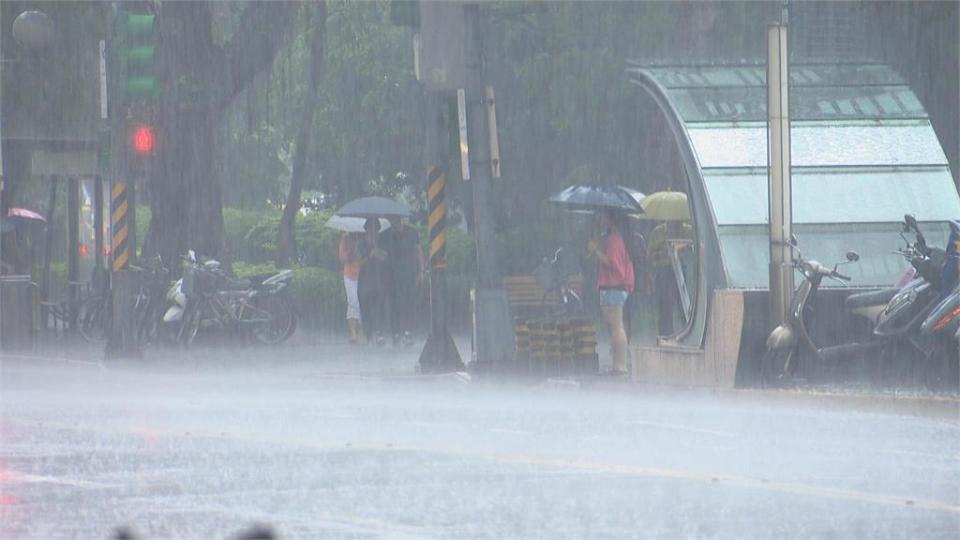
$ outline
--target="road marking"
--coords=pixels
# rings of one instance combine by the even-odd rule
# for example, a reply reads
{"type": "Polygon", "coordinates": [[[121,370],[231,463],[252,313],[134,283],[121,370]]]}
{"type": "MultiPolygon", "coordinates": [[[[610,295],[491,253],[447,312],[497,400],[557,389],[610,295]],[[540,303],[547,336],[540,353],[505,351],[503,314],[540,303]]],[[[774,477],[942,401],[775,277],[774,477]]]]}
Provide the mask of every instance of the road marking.
{"type": "Polygon", "coordinates": [[[513,434],[520,435],[527,435],[531,433],[530,431],[521,430],[504,428],[489,428],[487,431],[495,433],[513,434]]]}
{"type": "Polygon", "coordinates": [[[736,436],[731,433],[680,425],[645,421],[633,421],[628,423],[630,425],[634,425],[652,427],[671,430],[702,434],[714,435],[719,437],[732,438],[736,436]]]}
{"type": "Polygon", "coordinates": [[[43,475],[24,474],[16,471],[6,470],[0,470],[0,479],[5,484],[32,483],[43,483],[82,488],[100,489],[118,487],[115,485],[107,484],[66,477],[58,477],[43,475]]]}
{"type": "MultiPolygon", "coordinates": [[[[304,447],[316,450],[360,451],[420,452],[441,456],[480,460],[515,465],[543,466],[581,471],[617,474],[628,476],[672,479],[703,483],[710,485],[725,485],[763,491],[770,491],[794,495],[801,495],[906,508],[912,508],[960,514],[960,505],[933,499],[926,499],[793,482],[782,482],[721,473],[711,474],[689,470],[574,459],[556,458],[526,454],[500,453],[491,453],[461,449],[395,445],[391,444],[347,443],[340,441],[322,441],[301,437],[269,437],[258,433],[194,431],[179,430],[175,431],[153,430],[156,437],[192,437],[274,445],[280,444],[304,447]]],[[[107,429],[103,426],[91,427],[44,422],[42,427],[53,427],[66,430],[120,433],[135,436],[130,430],[119,427],[107,429]]],[[[96,486],[107,486],[90,483],[96,486]]]]}
{"type": "Polygon", "coordinates": [[[78,360],[65,357],[51,357],[35,355],[11,354],[0,354],[0,363],[6,359],[17,360],[40,361],[68,364],[89,366],[98,368],[102,371],[107,371],[106,367],[102,362],[96,361],[78,360]]]}

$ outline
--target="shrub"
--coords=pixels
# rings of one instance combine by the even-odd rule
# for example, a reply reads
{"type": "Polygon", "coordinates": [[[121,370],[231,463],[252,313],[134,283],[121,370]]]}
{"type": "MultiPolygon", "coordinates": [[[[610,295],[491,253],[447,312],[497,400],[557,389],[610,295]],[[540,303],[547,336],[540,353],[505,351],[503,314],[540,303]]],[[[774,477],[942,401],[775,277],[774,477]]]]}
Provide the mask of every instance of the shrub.
{"type": "Polygon", "coordinates": [[[246,235],[264,218],[264,212],[245,210],[234,208],[223,208],[223,214],[225,233],[225,242],[228,253],[233,260],[252,260],[246,242],[246,235]]]}
{"type": "MultiPolygon", "coordinates": [[[[324,226],[332,214],[329,210],[298,216],[295,228],[295,232],[302,264],[309,266],[319,266],[331,271],[339,271],[339,262],[337,256],[337,248],[341,232],[324,226]]],[[[244,239],[244,247],[245,259],[257,263],[272,261],[276,255],[278,228],[281,217],[275,215],[264,217],[248,231],[244,239]]]]}

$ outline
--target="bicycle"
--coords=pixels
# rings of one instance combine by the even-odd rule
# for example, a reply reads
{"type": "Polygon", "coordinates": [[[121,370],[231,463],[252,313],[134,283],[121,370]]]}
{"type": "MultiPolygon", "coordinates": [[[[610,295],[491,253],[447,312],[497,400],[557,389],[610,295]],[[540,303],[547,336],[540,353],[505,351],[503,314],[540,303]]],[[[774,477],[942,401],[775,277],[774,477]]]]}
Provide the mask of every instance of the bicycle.
{"type": "Polygon", "coordinates": [[[560,257],[565,252],[563,247],[556,249],[552,258],[545,258],[533,272],[538,285],[544,290],[542,301],[543,307],[550,306],[548,299],[552,293],[557,293],[562,316],[573,317],[583,314],[583,302],[579,294],[573,289],[569,287],[570,276],[574,273],[571,269],[571,265],[560,257]]]}
{"type": "MultiPolygon", "coordinates": [[[[163,303],[169,272],[163,265],[161,257],[157,256],[147,268],[131,265],[127,267],[139,277],[137,290],[130,299],[132,304],[130,312],[135,323],[137,345],[142,346],[156,342],[160,319],[163,313],[163,303]]],[[[105,343],[109,337],[113,321],[112,294],[100,292],[87,297],[80,303],[78,332],[89,343],[105,343]]]]}

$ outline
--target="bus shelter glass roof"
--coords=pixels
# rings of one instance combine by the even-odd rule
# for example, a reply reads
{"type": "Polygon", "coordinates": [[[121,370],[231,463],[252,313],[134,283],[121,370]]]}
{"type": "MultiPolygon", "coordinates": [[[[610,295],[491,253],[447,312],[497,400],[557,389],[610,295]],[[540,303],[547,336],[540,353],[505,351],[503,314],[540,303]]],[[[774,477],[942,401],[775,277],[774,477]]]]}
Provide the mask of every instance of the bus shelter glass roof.
{"type": "MultiPolygon", "coordinates": [[[[897,224],[906,213],[913,213],[926,229],[934,245],[946,241],[946,219],[960,219],[960,201],[944,153],[921,104],[903,78],[883,64],[791,65],[790,80],[793,218],[804,255],[826,263],[843,260],[846,250],[858,250],[862,259],[848,268],[857,286],[884,286],[894,282],[907,263],[891,253],[900,243],[897,224]]],[[[644,68],[664,87],[686,127],[688,137],[701,165],[707,198],[714,214],[728,283],[733,287],[766,288],[768,284],[767,150],[765,65],[739,66],[665,66],[644,68]]]]}

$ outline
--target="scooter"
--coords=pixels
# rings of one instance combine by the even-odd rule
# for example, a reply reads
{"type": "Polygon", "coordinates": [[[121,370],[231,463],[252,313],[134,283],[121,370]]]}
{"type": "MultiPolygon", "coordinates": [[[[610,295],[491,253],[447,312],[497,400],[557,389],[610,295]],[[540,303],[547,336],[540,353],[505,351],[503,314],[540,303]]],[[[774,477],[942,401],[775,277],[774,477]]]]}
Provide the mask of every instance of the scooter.
{"type": "Polygon", "coordinates": [[[944,251],[937,248],[928,246],[913,215],[904,215],[904,220],[900,235],[906,245],[893,253],[903,256],[910,264],[892,288],[853,294],[845,299],[845,308],[852,313],[866,318],[879,329],[878,335],[887,336],[901,335],[915,329],[917,321],[915,317],[923,306],[915,302],[918,296],[925,300],[935,292],[936,286],[929,286],[940,282],[940,272],[944,258],[944,251]],[[905,235],[912,232],[915,236],[914,242],[910,242],[905,235]],[[891,301],[900,294],[897,302],[891,301]],[[909,299],[913,298],[909,304],[903,301],[909,299]]]}
{"type": "Polygon", "coordinates": [[[814,260],[805,260],[798,247],[797,238],[792,237],[790,244],[795,253],[793,264],[795,269],[801,273],[803,280],[794,291],[786,320],[772,331],[767,340],[767,350],[761,362],[761,382],[764,387],[781,387],[793,378],[801,362],[835,363],[841,360],[874,353],[884,344],[880,341],[871,341],[863,343],[853,343],[827,347],[819,347],[813,340],[808,330],[808,311],[807,306],[815,297],[824,278],[831,279],[843,283],[852,279],[838,271],[839,265],[852,263],[859,260],[859,255],[853,251],[846,252],[846,262],[839,262],[830,268],[814,260]]]}
{"type": "Polygon", "coordinates": [[[878,317],[874,331],[875,335],[893,338],[907,337],[918,334],[921,325],[930,311],[939,301],[946,253],[943,249],[928,246],[915,218],[907,214],[904,218],[904,232],[914,232],[916,241],[911,245],[908,241],[906,249],[898,249],[898,253],[905,257],[916,270],[918,276],[900,290],[892,297],[878,317]]]}
{"type": "Polygon", "coordinates": [[[958,281],[960,266],[960,222],[950,222],[951,234],[946,251],[946,259],[942,273],[941,286],[945,291],[940,301],[930,312],[922,324],[920,332],[923,337],[930,341],[928,360],[930,375],[927,383],[934,388],[955,391],[960,389],[960,358],[956,352],[960,343],[960,285],[958,281]]]}

